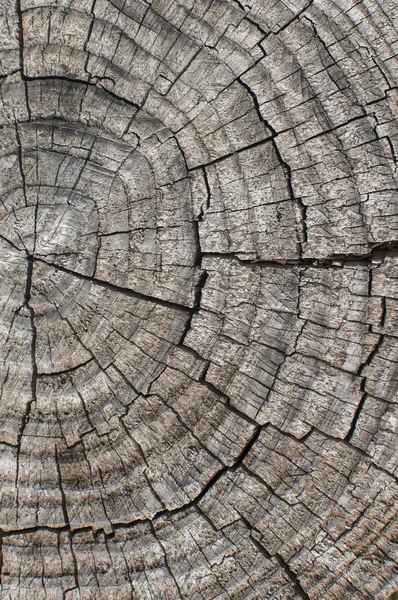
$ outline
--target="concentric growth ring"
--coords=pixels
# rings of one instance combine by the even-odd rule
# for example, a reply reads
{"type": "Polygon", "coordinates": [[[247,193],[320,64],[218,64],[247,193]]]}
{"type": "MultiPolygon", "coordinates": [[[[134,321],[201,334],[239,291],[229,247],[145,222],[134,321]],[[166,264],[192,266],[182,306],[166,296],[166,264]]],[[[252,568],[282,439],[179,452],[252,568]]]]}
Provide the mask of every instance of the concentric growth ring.
{"type": "Polygon", "coordinates": [[[1,598],[67,600],[127,599],[308,600],[383,599],[398,586],[396,568],[397,454],[396,436],[398,213],[396,160],[397,66],[394,47],[397,22],[393,3],[316,0],[308,2],[132,0],[21,1],[16,8],[4,0],[0,28],[1,51],[0,262],[1,371],[0,375],[1,555],[1,598]]]}

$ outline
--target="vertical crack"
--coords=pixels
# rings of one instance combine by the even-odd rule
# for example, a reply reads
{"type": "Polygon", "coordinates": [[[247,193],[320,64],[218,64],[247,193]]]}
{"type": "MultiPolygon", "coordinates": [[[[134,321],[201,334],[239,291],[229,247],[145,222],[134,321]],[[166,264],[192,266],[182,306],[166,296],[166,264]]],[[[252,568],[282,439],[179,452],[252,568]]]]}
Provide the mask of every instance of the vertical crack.
{"type": "Polygon", "coordinates": [[[156,532],[155,528],[152,521],[151,520],[149,521],[151,530],[153,535],[157,541],[163,553],[164,563],[166,568],[174,582],[178,591],[180,598],[184,598],[184,596],[177,580],[173,573],[169,564],[166,550],[163,544],[157,535],[156,532]]]}
{"type": "Polygon", "coordinates": [[[386,297],[384,296],[381,298],[382,308],[380,319],[380,327],[384,329],[386,320],[387,312],[386,297]]]}
{"type": "Polygon", "coordinates": [[[18,124],[16,124],[15,129],[17,143],[18,149],[18,159],[20,175],[21,175],[23,195],[24,197],[25,206],[28,206],[27,195],[27,191],[26,180],[24,171],[23,166],[23,158],[22,145],[20,135],[18,128],[18,124]]]}
{"type": "Polygon", "coordinates": [[[26,103],[27,113],[28,111],[29,122],[31,119],[31,113],[29,105],[29,96],[28,91],[27,80],[25,75],[24,56],[24,45],[23,22],[23,18],[20,0],[16,0],[16,10],[18,21],[18,28],[19,50],[19,58],[21,77],[24,83],[26,103]]]}
{"type": "Polygon", "coordinates": [[[69,517],[68,518],[67,507],[66,498],[63,487],[62,482],[62,477],[61,473],[57,446],[55,446],[55,461],[57,473],[59,488],[61,496],[61,501],[65,524],[70,528],[69,517]]]}
{"type": "Polygon", "coordinates": [[[283,558],[280,554],[273,555],[283,569],[286,574],[293,584],[296,591],[299,596],[304,600],[311,600],[310,596],[306,592],[303,588],[297,576],[291,569],[289,565],[283,558]]]}
{"type": "Polygon", "coordinates": [[[303,588],[296,574],[292,570],[288,564],[279,553],[270,554],[263,545],[257,538],[261,538],[262,534],[238,511],[237,511],[242,522],[245,526],[251,532],[249,536],[251,541],[264,557],[268,560],[275,559],[282,568],[292,583],[297,594],[304,600],[311,600],[310,596],[306,592],[303,588]]]}
{"type": "Polygon", "coordinates": [[[290,196],[292,200],[296,202],[298,208],[301,216],[301,225],[302,231],[299,240],[300,258],[302,255],[303,245],[308,241],[307,218],[307,206],[305,205],[300,197],[296,197],[294,191],[292,181],[292,170],[289,164],[283,159],[278,146],[274,138],[272,142],[275,152],[279,160],[285,171],[287,178],[287,183],[290,196]]]}
{"type": "MultiPolygon", "coordinates": [[[[363,375],[360,388],[362,395],[359,403],[354,414],[350,429],[345,438],[345,441],[350,442],[354,434],[364,405],[368,396],[366,389],[367,378],[363,375]]],[[[357,376],[361,377],[365,368],[370,365],[374,357],[377,353],[384,340],[384,334],[380,333],[378,338],[367,358],[361,364],[357,372],[357,376]]],[[[368,292],[367,296],[369,300],[372,296],[373,272],[371,265],[369,269],[368,292]]],[[[384,326],[386,316],[386,307],[385,298],[383,298],[381,321],[384,326]]],[[[369,332],[372,333],[372,325],[369,325],[369,332]]]]}
{"type": "Polygon", "coordinates": [[[247,83],[245,83],[240,77],[236,80],[247,90],[253,101],[258,117],[271,132],[272,136],[270,140],[272,144],[278,160],[285,172],[290,199],[295,202],[301,215],[301,225],[302,229],[298,245],[300,257],[302,256],[303,245],[308,241],[307,220],[307,207],[303,202],[301,198],[295,196],[292,181],[292,170],[290,166],[283,158],[276,142],[276,140],[278,133],[274,128],[262,114],[257,96],[247,83]]]}
{"type": "Polygon", "coordinates": [[[87,73],[88,77],[88,81],[90,82],[92,78],[92,73],[91,73],[87,70],[88,64],[90,58],[90,54],[87,50],[87,47],[90,40],[94,25],[95,21],[95,14],[94,9],[95,11],[96,0],[93,0],[90,12],[91,19],[86,39],[83,46],[83,51],[88,54],[87,55],[85,60],[84,69],[85,73],[87,73]]]}
{"type": "Polygon", "coordinates": [[[193,315],[200,310],[202,294],[205,286],[208,275],[208,271],[202,268],[203,253],[202,249],[200,236],[199,223],[203,221],[204,214],[210,206],[211,191],[210,186],[205,168],[202,168],[203,176],[206,189],[206,201],[205,208],[201,207],[199,215],[195,215],[192,221],[194,232],[194,238],[196,250],[195,261],[195,266],[200,270],[200,274],[196,283],[194,291],[193,308],[187,320],[179,341],[177,345],[184,345],[184,341],[190,329],[193,315]]]}

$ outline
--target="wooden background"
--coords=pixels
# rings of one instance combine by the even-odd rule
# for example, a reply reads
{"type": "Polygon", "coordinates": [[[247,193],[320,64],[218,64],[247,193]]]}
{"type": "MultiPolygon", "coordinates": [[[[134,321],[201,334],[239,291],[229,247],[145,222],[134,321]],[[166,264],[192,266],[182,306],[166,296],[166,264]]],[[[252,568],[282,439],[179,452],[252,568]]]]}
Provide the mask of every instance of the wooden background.
{"type": "Polygon", "coordinates": [[[0,0],[0,335],[1,594],[3,600],[268,600],[383,600],[397,588],[398,197],[397,193],[398,101],[398,8],[395,0],[19,0],[0,0]]]}

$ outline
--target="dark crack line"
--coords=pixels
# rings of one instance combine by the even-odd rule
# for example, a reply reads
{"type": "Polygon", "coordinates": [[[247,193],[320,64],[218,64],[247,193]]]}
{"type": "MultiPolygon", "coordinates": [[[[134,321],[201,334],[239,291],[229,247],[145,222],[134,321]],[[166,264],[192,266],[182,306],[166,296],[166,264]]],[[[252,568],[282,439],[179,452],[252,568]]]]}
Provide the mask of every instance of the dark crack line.
{"type": "Polygon", "coordinates": [[[203,49],[203,46],[200,46],[194,53],[190,60],[188,62],[184,67],[178,74],[176,78],[171,82],[171,84],[168,89],[164,94],[159,94],[163,96],[164,96],[168,95],[170,91],[176,83],[183,75],[189,68],[198,56],[203,49]]]}
{"type": "Polygon", "coordinates": [[[22,252],[26,254],[26,248],[19,248],[11,241],[1,234],[0,235],[0,239],[4,241],[5,243],[9,244],[12,248],[18,252],[22,252]]]}
{"type": "Polygon", "coordinates": [[[296,591],[300,597],[304,600],[311,600],[310,596],[306,592],[303,588],[300,582],[298,577],[292,570],[288,563],[280,554],[276,553],[274,556],[290,580],[293,584],[296,591]]]}
{"type": "Polygon", "coordinates": [[[93,0],[90,12],[91,19],[86,39],[83,46],[83,50],[87,55],[85,60],[84,69],[85,73],[87,73],[90,82],[92,75],[87,69],[90,58],[90,53],[87,49],[95,23],[95,14],[94,9],[95,11],[96,0],[93,0]]]}
{"type": "Polygon", "coordinates": [[[270,142],[271,142],[274,136],[271,135],[253,143],[237,149],[214,159],[196,166],[188,168],[188,172],[196,171],[202,168],[210,166],[218,163],[235,155],[270,142]]]}
{"type": "Polygon", "coordinates": [[[15,127],[15,131],[18,149],[18,157],[19,169],[21,177],[22,183],[22,189],[24,198],[25,206],[28,207],[27,194],[27,188],[25,175],[23,167],[23,156],[22,145],[18,128],[18,123],[15,127]]]}
{"type": "Polygon", "coordinates": [[[302,8],[301,10],[296,13],[294,17],[288,21],[285,25],[281,26],[278,30],[273,33],[276,35],[288,28],[291,24],[300,19],[301,16],[313,5],[314,1],[315,0],[310,0],[307,5],[302,8]]]}
{"type": "Polygon", "coordinates": [[[9,77],[11,77],[11,76],[21,72],[21,68],[17,68],[7,73],[3,74],[0,75],[0,81],[5,80],[9,77]]]}
{"type": "Polygon", "coordinates": [[[302,253],[302,245],[307,242],[308,238],[307,227],[307,208],[301,198],[295,196],[292,181],[292,170],[290,166],[283,158],[276,141],[278,133],[264,116],[262,115],[260,105],[257,96],[250,87],[240,77],[236,80],[245,88],[252,99],[257,114],[259,119],[272,133],[271,142],[278,160],[286,174],[287,184],[291,200],[297,203],[301,216],[302,231],[301,234],[302,238],[299,242],[300,256],[302,253]]]}
{"type": "Polygon", "coordinates": [[[117,95],[116,93],[100,84],[101,80],[111,79],[110,78],[91,75],[91,79],[86,80],[74,77],[70,77],[63,75],[52,75],[30,76],[23,74],[23,78],[26,82],[30,82],[52,80],[59,80],[74,84],[82,85],[86,87],[92,87],[103,90],[113,98],[136,109],[135,117],[137,113],[143,107],[133,102],[122,96],[117,95]]]}
{"type": "Polygon", "coordinates": [[[142,293],[129,288],[118,286],[104,280],[77,272],[67,268],[45,260],[34,255],[33,260],[43,263],[50,267],[79,279],[90,282],[94,284],[121,294],[140,300],[149,302],[171,309],[191,313],[197,308],[195,307],[191,307],[171,301],[167,301],[160,298],[142,293]]]}
{"type": "MultiPolygon", "coordinates": [[[[27,82],[25,74],[24,59],[24,41],[23,22],[23,18],[21,4],[21,0],[16,0],[16,11],[18,19],[18,29],[19,51],[19,55],[20,69],[21,77],[24,83],[26,104],[29,120],[31,120],[31,112],[29,106],[29,96],[27,82]]],[[[21,167],[22,169],[22,162],[21,167]]]]}
{"type": "MultiPolygon", "coordinates": [[[[359,404],[358,404],[353,417],[350,428],[345,438],[348,443],[350,443],[355,433],[358,423],[360,417],[365,403],[368,397],[366,390],[366,377],[364,377],[361,382],[360,391],[361,389],[362,395],[359,404]]],[[[363,363],[362,368],[367,364],[363,363]]]]}
{"type": "Polygon", "coordinates": [[[341,267],[346,263],[351,263],[353,264],[365,262],[369,264],[376,255],[381,257],[389,254],[398,252],[398,241],[385,241],[369,245],[369,251],[361,254],[352,253],[342,254],[335,254],[330,256],[308,257],[303,257],[296,259],[288,259],[281,257],[261,257],[254,259],[242,259],[238,254],[227,252],[223,253],[211,252],[202,252],[203,257],[235,260],[242,265],[288,267],[294,266],[303,267],[310,266],[323,268],[336,267],[341,267]]]}
{"type": "Polygon", "coordinates": [[[68,515],[66,498],[65,493],[63,487],[62,477],[61,472],[57,446],[55,446],[55,463],[57,474],[60,494],[61,496],[61,502],[65,525],[69,527],[70,523],[68,515]]]}
{"type": "Polygon", "coordinates": [[[311,600],[311,598],[303,588],[297,575],[292,570],[287,561],[278,553],[270,554],[259,540],[263,537],[260,531],[254,526],[236,509],[240,520],[250,532],[249,537],[253,544],[268,561],[275,559],[286,574],[293,586],[297,594],[304,600],[311,600]],[[256,537],[252,534],[256,534],[256,537]]]}
{"type": "MultiPolygon", "coordinates": [[[[351,442],[352,438],[354,435],[365,403],[368,397],[368,394],[366,389],[367,381],[366,375],[362,377],[361,386],[362,396],[353,417],[350,429],[345,438],[346,442],[351,442]]],[[[384,334],[380,333],[378,338],[374,346],[365,361],[362,362],[357,372],[357,376],[361,378],[364,369],[370,365],[375,357],[384,341],[384,334]]],[[[369,269],[368,295],[368,299],[372,298],[372,294],[373,274],[372,269],[369,269]]],[[[386,319],[385,311],[385,302],[383,306],[382,322],[386,319]]],[[[372,333],[372,325],[369,325],[369,332],[372,333]]]]}
{"type": "Polygon", "coordinates": [[[79,364],[67,369],[59,371],[47,372],[37,372],[37,377],[54,377],[58,376],[67,375],[85,366],[94,360],[94,359],[95,358],[91,357],[90,358],[82,363],[79,364]]]}

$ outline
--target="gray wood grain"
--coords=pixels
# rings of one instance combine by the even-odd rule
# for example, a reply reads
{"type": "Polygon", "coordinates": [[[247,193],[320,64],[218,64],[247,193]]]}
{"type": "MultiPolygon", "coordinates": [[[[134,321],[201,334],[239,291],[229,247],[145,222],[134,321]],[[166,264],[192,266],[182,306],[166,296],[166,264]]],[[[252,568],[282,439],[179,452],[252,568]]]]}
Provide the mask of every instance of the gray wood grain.
{"type": "Polygon", "coordinates": [[[398,113],[397,8],[394,0],[250,0],[16,0],[0,0],[0,524],[1,600],[383,600],[397,589],[398,429],[398,198],[397,177],[398,113]]]}

